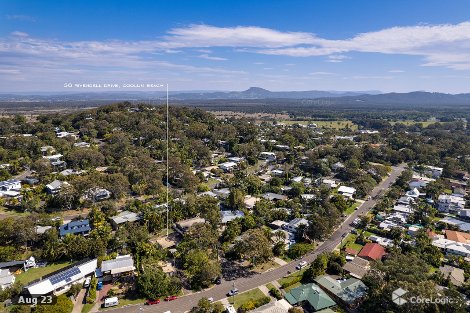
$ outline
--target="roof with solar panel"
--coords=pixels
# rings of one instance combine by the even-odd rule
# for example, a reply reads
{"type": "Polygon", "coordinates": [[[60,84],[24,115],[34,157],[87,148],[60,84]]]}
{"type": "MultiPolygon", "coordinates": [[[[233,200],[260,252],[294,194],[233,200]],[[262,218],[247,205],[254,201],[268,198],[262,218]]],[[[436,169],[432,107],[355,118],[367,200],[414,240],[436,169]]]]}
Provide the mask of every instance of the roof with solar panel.
{"type": "Polygon", "coordinates": [[[87,276],[93,273],[97,267],[97,258],[92,260],[84,261],[77,263],[66,269],[52,274],[48,276],[43,279],[33,283],[26,287],[25,287],[31,295],[42,295],[50,293],[67,286],[72,284],[83,279],[87,276]]]}

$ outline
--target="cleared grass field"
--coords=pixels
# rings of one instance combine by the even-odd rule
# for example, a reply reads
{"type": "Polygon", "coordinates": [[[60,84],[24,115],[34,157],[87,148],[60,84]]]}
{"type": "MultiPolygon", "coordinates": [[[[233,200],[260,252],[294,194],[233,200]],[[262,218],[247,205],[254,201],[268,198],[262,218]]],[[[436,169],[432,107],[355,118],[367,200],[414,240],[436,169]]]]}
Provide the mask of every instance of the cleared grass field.
{"type": "Polygon", "coordinates": [[[437,123],[436,121],[421,121],[405,120],[402,120],[398,121],[390,121],[390,124],[394,125],[395,124],[402,124],[408,126],[414,125],[417,124],[421,124],[424,126],[422,127],[427,127],[432,124],[437,123]]]}
{"type": "Polygon", "coordinates": [[[358,125],[349,120],[345,120],[323,121],[313,121],[315,120],[310,121],[310,120],[306,121],[285,120],[280,122],[283,123],[287,125],[300,124],[302,125],[315,124],[320,128],[324,128],[339,129],[349,128],[353,130],[357,130],[358,126],[358,125]]]}
{"type": "MultiPolygon", "coordinates": [[[[258,288],[245,292],[237,295],[233,297],[234,301],[234,306],[237,310],[237,308],[251,300],[251,301],[255,301],[265,297],[264,293],[259,289],[258,288]]],[[[229,297],[229,301],[232,302],[232,297],[229,297]]]]}
{"type": "Polygon", "coordinates": [[[71,264],[70,262],[66,262],[62,263],[59,263],[49,264],[45,267],[39,268],[33,268],[16,276],[16,281],[25,284],[40,278],[51,273],[61,269],[71,264]]]}

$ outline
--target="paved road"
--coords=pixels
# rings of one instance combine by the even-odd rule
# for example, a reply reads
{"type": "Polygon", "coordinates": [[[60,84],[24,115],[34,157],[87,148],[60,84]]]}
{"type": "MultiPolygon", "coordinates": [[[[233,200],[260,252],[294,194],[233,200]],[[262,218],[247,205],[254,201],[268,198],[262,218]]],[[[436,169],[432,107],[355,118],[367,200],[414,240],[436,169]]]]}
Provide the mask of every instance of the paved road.
{"type": "MultiPolygon", "coordinates": [[[[218,285],[208,290],[190,294],[171,302],[163,302],[157,305],[149,306],[134,305],[110,310],[114,313],[135,312],[146,312],[159,313],[169,311],[172,313],[182,313],[187,311],[197,305],[198,300],[204,297],[212,297],[217,301],[226,297],[226,293],[232,288],[233,284],[242,292],[249,290],[276,280],[286,275],[288,271],[294,272],[297,264],[301,261],[311,262],[321,253],[327,251],[331,251],[340,244],[342,237],[351,231],[353,227],[349,226],[354,219],[370,210],[376,204],[376,200],[372,199],[366,201],[348,217],[344,221],[333,233],[330,237],[326,240],[313,252],[305,256],[301,259],[294,261],[270,271],[245,278],[240,278],[234,281],[223,281],[221,285],[218,285]]],[[[378,195],[381,191],[389,188],[405,168],[404,164],[392,168],[390,175],[374,188],[370,195],[373,198],[378,195]]]]}

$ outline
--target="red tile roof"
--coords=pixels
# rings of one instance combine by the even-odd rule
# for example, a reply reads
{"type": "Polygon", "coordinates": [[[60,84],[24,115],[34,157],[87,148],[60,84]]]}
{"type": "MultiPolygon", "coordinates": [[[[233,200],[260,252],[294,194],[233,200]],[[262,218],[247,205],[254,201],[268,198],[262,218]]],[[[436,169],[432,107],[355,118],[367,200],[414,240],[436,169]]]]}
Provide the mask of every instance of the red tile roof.
{"type": "Polygon", "coordinates": [[[358,255],[359,256],[364,258],[368,258],[374,260],[378,260],[382,258],[386,253],[385,254],[385,249],[380,245],[376,243],[367,243],[362,249],[358,255]]]}
{"type": "Polygon", "coordinates": [[[358,251],[352,248],[348,247],[345,248],[345,253],[348,255],[352,255],[356,256],[358,252],[358,251]]]}

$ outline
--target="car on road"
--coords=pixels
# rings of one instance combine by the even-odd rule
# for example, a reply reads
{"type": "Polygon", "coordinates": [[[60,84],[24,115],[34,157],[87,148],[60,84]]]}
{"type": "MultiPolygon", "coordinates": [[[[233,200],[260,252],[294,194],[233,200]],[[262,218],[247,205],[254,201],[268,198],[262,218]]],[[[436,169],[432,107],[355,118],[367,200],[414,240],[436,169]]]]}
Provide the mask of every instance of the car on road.
{"type": "Polygon", "coordinates": [[[239,293],[239,290],[236,288],[234,288],[230,290],[227,294],[227,296],[233,296],[239,293]]]}
{"type": "Polygon", "coordinates": [[[300,270],[307,265],[307,262],[305,261],[301,261],[296,267],[297,270],[300,270]]]}
{"type": "Polygon", "coordinates": [[[164,299],[166,301],[172,301],[177,299],[177,296],[173,295],[174,296],[169,296],[164,299]]]}
{"type": "Polygon", "coordinates": [[[208,301],[212,303],[214,300],[214,298],[212,297],[210,297],[206,299],[208,300],[208,301]]]}
{"type": "Polygon", "coordinates": [[[102,290],[103,286],[103,282],[101,281],[100,280],[97,284],[96,290],[102,290]]]}
{"type": "Polygon", "coordinates": [[[218,285],[220,285],[222,281],[222,279],[220,276],[216,278],[215,283],[218,285]]]}
{"type": "Polygon", "coordinates": [[[160,303],[160,299],[148,299],[146,302],[147,305],[153,305],[158,304],[160,303]]]}

